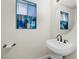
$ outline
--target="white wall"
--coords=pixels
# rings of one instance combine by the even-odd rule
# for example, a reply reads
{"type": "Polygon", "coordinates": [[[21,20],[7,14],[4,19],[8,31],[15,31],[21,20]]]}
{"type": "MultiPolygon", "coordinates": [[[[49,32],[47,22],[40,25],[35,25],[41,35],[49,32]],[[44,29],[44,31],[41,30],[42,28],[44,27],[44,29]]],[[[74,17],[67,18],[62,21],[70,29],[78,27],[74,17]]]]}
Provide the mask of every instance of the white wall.
{"type": "Polygon", "coordinates": [[[50,39],[50,12],[51,14],[50,9],[50,0],[38,0],[38,1],[36,0],[37,4],[37,18],[38,16],[37,21],[37,29],[33,30],[29,30],[25,29],[22,30],[16,29],[16,11],[15,13],[16,9],[15,8],[16,4],[16,0],[2,0],[1,3],[2,5],[1,6],[2,12],[1,10],[2,14],[1,12],[2,15],[2,19],[1,23],[2,29],[1,27],[2,31],[1,30],[2,34],[2,45],[8,41],[15,42],[16,44],[16,46],[11,49],[2,49],[2,59],[37,59],[37,58],[46,54],[47,54],[47,50],[45,42],[49,37],[50,39]]]}
{"type": "MultiPolygon", "coordinates": [[[[1,23],[2,29],[1,27],[2,31],[1,30],[2,34],[2,45],[4,45],[4,43],[8,42],[6,41],[15,42],[16,44],[16,46],[11,49],[3,49],[2,47],[2,59],[36,59],[41,56],[48,54],[48,50],[46,46],[45,41],[50,38],[55,38],[57,34],[58,34],[60,30],[59,31],[58,23],[56,23],[60,20],[56,21],[55,15],[56,17],[56,8],[58,7],[55,3],[55,0],[52,0],[52,3],[51,0],[35,0],[33,1],[37,3],[37,29],[35,30],[30,30],[24,29],[22,30],[16,29],[16,14],[15,10],[16,12],[16,6],[15,8],[16,4],[16,0],[2,0],[1,2],[1,6],[2,12],[1,10],[2,18],[1,23]]],[[[65,58],[67,59],[73,59],[70,57],[75,56],[76,56],[76,54],[74,54],[68,57],[65,58]]],[[[73,10],[71,11],[71,10],[68,11],[70,11],[72,12],[73,11],[75,11],[73,10]]],[[[75,34],[77,33],[75,32],[74,32],[75,34]]],[[[75,57],[73,58],[77,59],[75,57]]],[[[63,6],[62,7],[64,10],[63,6]]],[[[58,6],[60,7],[62,6],[58,6]]],[[[74,15],[74,12],[73,13],[74,15]]],[[[75,30],[76,32],[76,29],[75,30]]]]}

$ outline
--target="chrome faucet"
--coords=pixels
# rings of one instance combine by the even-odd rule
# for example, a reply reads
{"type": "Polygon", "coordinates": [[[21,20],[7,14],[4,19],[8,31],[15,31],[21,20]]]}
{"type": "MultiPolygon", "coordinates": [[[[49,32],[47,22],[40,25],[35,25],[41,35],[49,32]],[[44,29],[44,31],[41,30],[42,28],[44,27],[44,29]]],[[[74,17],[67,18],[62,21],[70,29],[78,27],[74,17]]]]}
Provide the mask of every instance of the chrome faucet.
{"type": "Polygon", "coordinates": [[[62,35],[58,34],[56,38],[58,39],[56,40],[62,42],[62,35]],[[60,35],[60,39],[59,37],[60,35]]]}

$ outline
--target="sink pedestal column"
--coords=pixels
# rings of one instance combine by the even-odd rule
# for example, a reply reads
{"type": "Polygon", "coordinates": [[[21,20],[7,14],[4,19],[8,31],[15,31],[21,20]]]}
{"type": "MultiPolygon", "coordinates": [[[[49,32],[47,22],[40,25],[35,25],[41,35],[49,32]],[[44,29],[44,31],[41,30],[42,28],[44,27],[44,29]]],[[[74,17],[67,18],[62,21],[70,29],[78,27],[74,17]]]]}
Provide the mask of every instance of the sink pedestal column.
{"type": "Polygon", "coordinates": [[[52,52],[52,51],[48,52],[50,53],[51,59],[63,59],[63,56],[58,55],[52,52]]]}
{"type": "Polygon", "coordinates": [[[51,57],[52,55],[52,59],[63,59],[63,56],[55,55],[57,54],[52,54],[51,57]]]}

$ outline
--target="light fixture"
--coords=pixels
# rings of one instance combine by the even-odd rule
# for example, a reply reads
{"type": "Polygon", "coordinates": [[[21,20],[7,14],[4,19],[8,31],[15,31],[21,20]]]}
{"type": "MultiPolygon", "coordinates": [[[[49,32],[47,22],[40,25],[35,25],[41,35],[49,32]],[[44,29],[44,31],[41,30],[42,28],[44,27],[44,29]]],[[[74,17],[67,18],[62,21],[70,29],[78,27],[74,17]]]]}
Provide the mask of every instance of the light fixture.
{"type": "Polygon", "coordinates": [[[61,0],[56,0],[56,2],[59,2],[61,0]]]}

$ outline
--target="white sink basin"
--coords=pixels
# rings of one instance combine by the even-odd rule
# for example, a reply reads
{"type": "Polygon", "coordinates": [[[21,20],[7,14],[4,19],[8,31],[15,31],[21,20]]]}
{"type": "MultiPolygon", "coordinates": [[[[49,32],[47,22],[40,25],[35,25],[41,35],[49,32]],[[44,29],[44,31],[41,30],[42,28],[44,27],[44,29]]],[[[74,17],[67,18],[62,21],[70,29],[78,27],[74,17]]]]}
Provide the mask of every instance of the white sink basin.
{"type": "Polygon", "coordinates": [[[76,49],[76,45],[73,43],[69,42],[65,43],[58,41],[56,40],[58,39],[49,39],[51,40],[47,40],[46,43],[48,48],[53,52],[58,55],[62,56],[66,56],[70,54],[76,49]]]}

